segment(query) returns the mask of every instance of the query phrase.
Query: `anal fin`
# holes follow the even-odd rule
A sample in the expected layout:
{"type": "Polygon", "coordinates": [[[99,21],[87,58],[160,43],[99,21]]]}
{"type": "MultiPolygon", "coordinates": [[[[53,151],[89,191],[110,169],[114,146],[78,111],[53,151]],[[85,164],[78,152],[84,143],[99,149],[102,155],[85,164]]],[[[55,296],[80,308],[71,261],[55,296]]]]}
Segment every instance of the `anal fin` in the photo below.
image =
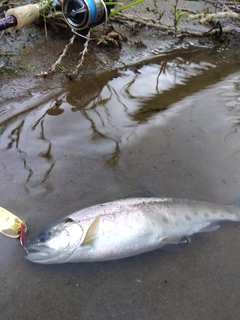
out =
{"type": "Polygon", "coordinates": [[[198,231],[199,233],[206,232],[210,232],[218,230],[220,227],[220,225],[216,222],[213,222],[209,223],[209,224],[198,231]]]}

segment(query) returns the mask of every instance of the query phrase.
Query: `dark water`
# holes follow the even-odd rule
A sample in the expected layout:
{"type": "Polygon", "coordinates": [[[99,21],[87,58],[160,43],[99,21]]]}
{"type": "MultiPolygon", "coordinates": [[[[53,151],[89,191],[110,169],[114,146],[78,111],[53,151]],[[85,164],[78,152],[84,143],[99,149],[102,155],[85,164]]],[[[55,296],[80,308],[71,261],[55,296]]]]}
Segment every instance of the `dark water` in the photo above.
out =
{"type": "MultiPolygon", "coordinates": [[[[59,93],[50,95],[36,102],[28,101],[17,109],[3,113],[0,118],[0,205],[15,213],[27,222],[30,238],[53,221],[84,207],[129,196],[139,196],[180,197],[208,201],[222,204],[239,203],[240,187],[240,75],[239,50],[230,50],[195,49],[190,51],[177,51],[122,70],[95,76],[84,75],[80,81],[65,85],[59,93]]],[[[175,252],[155,251],[135,257],[117,261],[89,264],[85,263],[47,266],[33,264],[23,259],[24,253],[17,241],[1,235],[0,250],[0,319],[218,319],[235,319],[239,318],[240,284],[240,224],[224,223],[219,232],[196,235],[192,243],[175,252]]]]}

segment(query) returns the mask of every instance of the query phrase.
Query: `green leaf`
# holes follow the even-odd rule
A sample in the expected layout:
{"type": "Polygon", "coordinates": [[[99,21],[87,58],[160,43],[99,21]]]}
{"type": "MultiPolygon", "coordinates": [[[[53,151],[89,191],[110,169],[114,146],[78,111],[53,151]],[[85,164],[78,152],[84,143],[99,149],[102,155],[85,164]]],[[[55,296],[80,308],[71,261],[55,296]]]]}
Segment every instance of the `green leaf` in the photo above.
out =
{"type": "Polygon", "coordinates": [[[138,0],[130,4],[121,6],[121,7],[113,11],[109,14],[109,17],[111,17],[120,12],[124,10],[134,6],[138,4],[142,3],[146,0],[138,0]]]}

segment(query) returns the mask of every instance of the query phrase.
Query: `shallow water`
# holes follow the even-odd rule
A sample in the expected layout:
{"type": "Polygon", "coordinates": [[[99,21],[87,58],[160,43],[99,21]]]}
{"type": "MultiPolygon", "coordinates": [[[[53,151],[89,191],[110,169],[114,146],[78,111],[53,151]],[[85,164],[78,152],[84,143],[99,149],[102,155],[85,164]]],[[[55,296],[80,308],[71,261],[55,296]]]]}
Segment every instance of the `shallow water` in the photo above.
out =
{"type": "MultiPolygon", "coordinates": [[[[30,238],[54,220],[87,206],[129,196],[180,197],[208,201],[222,204],[239,203],[240,185],[239,163],[240,159],[239,119],[240,111],[240,77],[239,50],[222,51],[203,49],[180,50],[164,56],[157,56],[144,63],[97,76],[84,75],[79,82],[66,85],[59,91],[36,101],[27,101],[17,109],[2,113],[0,119],[0,139],[1,205],[27,221],[30,238]]],[[[240,224],[224,223],[219,232],[195,235],[192,243],[174,252],[156,251],[127,259],[103,263],[54,265],[50,266],[36,265],[23,259],[24,253],[17,241],[1,236],[0,251],[0,277],[2,281],[0,292],[0,319],[196,319],[237,319],[239,315],[240,258],[239,254],[240,224]]]]}

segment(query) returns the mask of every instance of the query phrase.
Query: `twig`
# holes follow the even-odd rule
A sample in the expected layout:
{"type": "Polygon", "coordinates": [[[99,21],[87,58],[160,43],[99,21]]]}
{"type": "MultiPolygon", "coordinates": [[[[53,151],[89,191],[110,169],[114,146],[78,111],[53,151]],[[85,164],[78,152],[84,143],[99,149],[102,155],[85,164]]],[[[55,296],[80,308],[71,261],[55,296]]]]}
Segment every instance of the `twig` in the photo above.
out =
{"type": "MultiPolygon", "coordinates": [[[[131,15],[121,13],[123,14],[117,15],[116,15],[110,19],[115,19],[115,21],[122,23],[126,21],[130,21],[136,23],[152,28],[152,29],[161,30],[168,33],[169,34],[174,34],[174,30],[173,26],[169,26],[161,24],[156,21],[152,22],[153,20],[154,19],[149,19],[142,17],[139,14],[138,17],[131,15]]],[[[188,36],[203,37],[205,36],[205,32],[197,31],[184,30],[178,29],[178,37],[188,36]]],[[[224,33],[228,32],[232,29],[228,27],[224,27],[226,28],[222,28],[222,33],[224,33]]],[[[209,35],[212,35],[220,31],[217,30],[212,30],[209,35]]]]}
{"type": "Polygon", "coordinates": [[[63,58],[66,54],[68,49],[73,43],[75,39],[75,37],[77,36],[73,35],[69,42],[65,47],[62,53],[59,58],[47,71],[43,72],[41,70],[40,74],[36,74],[35,76],[46,76],[50,74],[51,72],[55,71],[58,66],[59,68],[59,64],[60,65],[63,58]]]}
{"type": "MultiPolygon", "coordinates": [[[[226,1],[225,0],[225,5],[232,5],[236,4],[236,1],[228,1],[230,2],[226,1]]],[[[219,1],[217,0],[205,0],[205,2],[212,3],[216,3],[219,1]]]]}
{"type": "Polygon", "coordinates": [[[47,24],[45,16],[44,17],[44,23],[45,37],[46,41],[48,37],[47,27],[47,24]]]}
{"type": "Polygon", "coordinates": [[[240,19],[240,14],[238,14],[234,12],[229,9],[225,12],[222,12],[210,14],[208,14],[202,13],[204,14],[189,15],[187,21],[198,20],[202,24],[206,22],[210,22],[214,19],[220,19],[227,18],[240,19]]]}
{"type": "Polygon", "coordinates": [[[219,33],[218,37],[220,38],[222,34],[222,26],[220,22],[218,20],[216,24],[215,22],[215,25],[207,32],[205,32],[205,36],[210,35],[212,31],[217,29],[218,31],[219,29],[219,33]]]}
{"type": "MultiPolygon", "coordinates": [[[[77,65],[74,70],[70,70],[67,75],[71,80],[77,75],[79,70],[82,65],[83,65],[85,56],[88,50],[88,45],[90,40],[87,39],[84,45],[84,48],[82,52],[80,52],[81,57],[80,60],[79,60],[77,65]]],[[[90,36],[90,30],[87,35],[88,38],[89,38],[90,36]]]]}
{"type": "Polygon", "coordinates": [[[126,21],[130,22],[130,21],[138,24],[152,28],[157,30],[168,31],[173,31],[171,26],[167,26],[160,23],[158,21],[151,18],[149,18],[143,17],[138,14],[138,16],[137,17],[129,14],[125,14],[121,13],[122,14],[117,14],[112,17],[111,16],[111,20],[116,21],[122,23],[126,22],[126,21]]]}
{"type": "Polygon", "coordinates": [[[63,58],[66,54],[68,50],[68,48],[72,45],[74,41],[76,36],[74,35],[73,35],[69,42],[65,47],[62,53],[57,61],[51,66],[50,71],[50,72],[55,70],[58,65],[60,65],[63,58]]]}

